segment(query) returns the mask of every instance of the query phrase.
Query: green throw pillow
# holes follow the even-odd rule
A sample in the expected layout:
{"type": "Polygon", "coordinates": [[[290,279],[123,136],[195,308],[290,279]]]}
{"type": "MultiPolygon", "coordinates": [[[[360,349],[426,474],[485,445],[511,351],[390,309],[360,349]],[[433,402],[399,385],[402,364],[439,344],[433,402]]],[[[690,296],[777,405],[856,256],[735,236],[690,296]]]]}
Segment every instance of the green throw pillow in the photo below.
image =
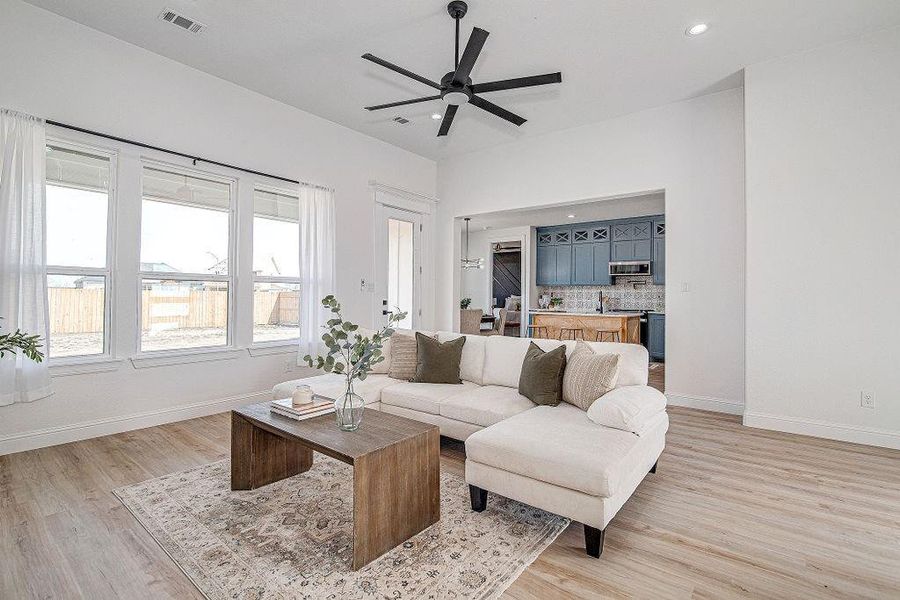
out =
{"type": "Polygon", "coordinates": [[[461,384],[460,373],[461,352],[466,340],[464,336],[448,342],[441,343],[434,339],[416,332],[417,348],[417,359],[416,372],[412,382],[427,383],[461,384]]]}
{"type": "Polygon", "coordinates": [[[518,388],[519,393],[539,405],[557,406],[562,399],[562,388],[563,378],[566,366],[566,347],[562,345],[549,352],[545,352],[532,341],[523,361],[518,388]]]}

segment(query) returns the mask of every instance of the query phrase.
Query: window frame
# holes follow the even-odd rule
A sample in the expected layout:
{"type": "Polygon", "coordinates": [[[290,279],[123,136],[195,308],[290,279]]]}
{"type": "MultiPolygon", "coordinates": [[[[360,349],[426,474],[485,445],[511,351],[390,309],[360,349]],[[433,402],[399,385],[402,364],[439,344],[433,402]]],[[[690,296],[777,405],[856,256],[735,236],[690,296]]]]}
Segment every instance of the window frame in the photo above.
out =
{"type": "MultiPolygon", "coordinates": [[[[109,183],[107,193],[107,206],[105,263],[104,267],[78,267],[54,265],[47,264],[45,275],[79,276],[104,276],[103,353],[53,357],[48,324],[46,345],[48,366],[73,365],[111,361],[116,355],[114,328],[115,324],[115,285],[113,280],[114,262],[113,250],[116,246],[118,190],[117,180],[118,174],[118,149],[105,145],[81,142],[54,135],[47,135],[45,139],[45,147],[51,146],[75,152],[82,152],[105,158],[109,161],[109,183]]],[[[49,321],[49,285],[47,291],[47,313],[49,321]]],[[[45,180],[44,187],[46,203],[46,189],[49,185],[45,180]]]]}
{"type": "MultiPolygon", "coordinates": [[[[301,276],[291,277],[255,275],[252,268],[255,248],[254,240],[255,234],[255,227],[253,221],[256,217],[254,202],[256,190],[298,198],[299,205],[299,189],[292,189],[265,184],[258,181],[252,181],[251,194],[250,243],[249,247],[251,271],[250,284],[251,295],[250,300],[251,328],[249,349],[274,348],[285,346],[297,346],[300,341],[300,324],[298,324],[296,337],[281,340],[255,341],[253,334],[254,325],[251,320],[255,310],[255,289],[257,283],[272,283],[295,284],[300,286],[299,293],[302,299],[303,292],[301,276]]],[[[300,215],[298,214],[297,228],[300,227],[300,215]]],[[[297,250],[299,255],[299,244],[297,250]]]]}
{"type": "Polygon", "coordinates": [[[235,332],[236,310],[235,300],[238,263],[238,178],[220,173],[188,167],[171,162],[163,161],[145,156],[141,156],[139,162],[140,194],[139,198],[140,208],[138,212],[137,266],[135,288],[137,313],[133,357],[139,359],[143,358],[194,355],[206,355],[217,352],[227,353],[237,349],[235,332]],[[196,177],[229,185],[229,207],[227,211],[210,207],[206,210],[228,213],[228,275],[219,275],[204,273],[141,271],[143,224],[143,181],[145,168],[161,170],[183,175],[196,177]],[[224,345],[200,346],[154,350],[142,350],[143,281],[150,279],[180,281],[215,281],[227,283],[227,291],[226,343],[224,345]]]}

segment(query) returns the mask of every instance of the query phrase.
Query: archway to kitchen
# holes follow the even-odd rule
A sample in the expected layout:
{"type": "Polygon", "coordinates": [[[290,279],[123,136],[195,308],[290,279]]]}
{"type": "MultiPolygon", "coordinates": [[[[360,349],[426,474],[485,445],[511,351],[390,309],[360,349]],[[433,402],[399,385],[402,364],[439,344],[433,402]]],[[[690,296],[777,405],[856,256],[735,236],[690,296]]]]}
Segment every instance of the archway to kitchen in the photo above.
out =
{"type": "Polygon", "coordinates": [[[459,218],[461,261],[457,268],[459,279],[460,325],[475,322],[478,310],[491,325],[481,324],[482,334],[496,334],[500,308],[511,308],[495,293],[496,255],[520,245],[521,267],[521,308],[518,328],[506,327],[505,335],[568,337],[574,335],[592,341],[598,336],[597,329],[610,329],[610,323],[622,323],[620,334],[600,333],[601,340],[613,341],[620,336],[626,342],[644,344],[651,356],[649,383],[662,391],[665,384],[665,251],[666,247],[665,194],[662,190],[608,198],[468,215],[459,218]],[[529,330],[529,324],[547,326],[546,330],[529,330]],[[573,333],[565,328],[582,330],[573,333]],[[468,237],[465,222],[468,217],[468,237]]]}

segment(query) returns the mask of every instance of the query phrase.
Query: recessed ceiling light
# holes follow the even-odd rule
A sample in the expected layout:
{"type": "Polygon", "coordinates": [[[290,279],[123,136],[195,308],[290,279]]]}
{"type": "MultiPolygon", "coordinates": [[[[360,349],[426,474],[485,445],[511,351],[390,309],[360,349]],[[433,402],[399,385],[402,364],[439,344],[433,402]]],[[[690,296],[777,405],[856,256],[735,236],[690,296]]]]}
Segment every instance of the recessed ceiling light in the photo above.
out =
{"type": "Polygon", "coordinates": [[[685,33],[689,36],[695,36],[700,35],[708,31],[709,27],[707,23],[698,23],[688,28],[685,33]]]}
{"type": "Polygon", "coordinates": [[[442,115],[439,113],[433,113],[431,116],[432,119],[437,120],[442,118],[442,115]]]}
{"type": "Polygon", "coordinates": [[[567,218],[571,218],[569,219],[575,218],[575,215],[574,214],[571,214],[567,215],[567,218]]]}

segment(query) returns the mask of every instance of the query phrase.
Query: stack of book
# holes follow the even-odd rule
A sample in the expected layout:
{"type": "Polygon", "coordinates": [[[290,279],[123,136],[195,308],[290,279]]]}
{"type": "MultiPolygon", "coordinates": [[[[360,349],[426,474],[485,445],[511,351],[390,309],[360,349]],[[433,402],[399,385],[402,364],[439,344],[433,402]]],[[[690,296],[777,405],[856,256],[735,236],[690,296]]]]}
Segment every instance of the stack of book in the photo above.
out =
{"type": "Polygon", "coordinates": [[[271,412],[283,416],[297,420],[303,420],[334,412],[334,401],[320,396],[314,396],[311,403],[302,405],[296,408],[292,404],[292,399],[289,398],[271,401],[270,406],[271,412]]]}

